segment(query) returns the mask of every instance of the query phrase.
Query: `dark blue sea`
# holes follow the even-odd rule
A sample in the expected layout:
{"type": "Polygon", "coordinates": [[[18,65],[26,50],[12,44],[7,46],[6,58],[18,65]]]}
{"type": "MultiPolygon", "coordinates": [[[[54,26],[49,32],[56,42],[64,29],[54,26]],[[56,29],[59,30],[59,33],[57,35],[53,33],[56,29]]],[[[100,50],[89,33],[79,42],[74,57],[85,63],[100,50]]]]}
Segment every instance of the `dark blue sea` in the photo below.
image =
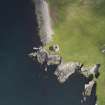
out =
{"type": "Polygon", "coordinates": [[[56,79],[53,78],[52,75],[43,72],[43,70],[40,65],[36,63],[26,55],[31,52],[33,46],[38,46],[40,45],[40,41],[37,32],[37,25],[36,18],[34,12],[33,6],[31,0],[1,0],[0,3],[0,105],[81,105],[80,99],[81,100],[84,81],[82,76],[75,75],[68,81],[64,84],[59,84],[56,79]]]}

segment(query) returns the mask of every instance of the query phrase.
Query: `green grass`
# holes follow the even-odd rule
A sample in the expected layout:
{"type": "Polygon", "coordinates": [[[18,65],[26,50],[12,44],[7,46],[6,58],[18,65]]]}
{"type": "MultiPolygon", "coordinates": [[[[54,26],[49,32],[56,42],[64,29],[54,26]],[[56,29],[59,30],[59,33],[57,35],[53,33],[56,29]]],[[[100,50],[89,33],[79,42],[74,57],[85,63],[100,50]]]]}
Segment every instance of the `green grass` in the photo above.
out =
{"type": "Polygon", "coordinates": [[[105,105],[105,54],[102,54],[100,50],[103,44],[105,44],[105,4],[105,0],[100,0],[101,1],[98,3],[94,2],[99,0],[94,0],[91,3],[91,0],[87,0],[88,1],[87,4],[82,4],[84,3],[79,1],[81,0],[48,0],[50,5],[51,13],[55,34],[53,41],[51,44],[55,43],[59,44],[60,48],[60,53],[63,57],[65,61],[79,61],[87,65],[92,65],[98,63],[102,64],[101,65],[101,73],[100,77],[98,81],[97,93],[100,105],[105,105]]]}

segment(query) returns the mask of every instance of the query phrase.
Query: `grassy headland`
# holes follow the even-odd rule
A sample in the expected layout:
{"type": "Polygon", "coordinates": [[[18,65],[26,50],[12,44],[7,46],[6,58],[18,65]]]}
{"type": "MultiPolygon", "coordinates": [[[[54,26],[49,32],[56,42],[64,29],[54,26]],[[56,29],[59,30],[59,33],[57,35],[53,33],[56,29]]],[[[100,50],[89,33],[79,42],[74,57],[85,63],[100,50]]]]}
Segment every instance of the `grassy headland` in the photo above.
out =
{"type": "Polygon", "coordinates": [[[100,77],[98,81],[97,91],[97,95],[99,100],[100,105],[105,105],[105,54],[102,54],[101,49],[105,42],[105,0],[48,0],[50,5],[52,19],[55,33],[55,35],[52,43],[56,43],[59,44],[60,48],[60,53],[63,57],[65,61],[79,61],[87,65],[91,65],[93,64],[100,63],[101,65],[101,73],[100,77]]]}

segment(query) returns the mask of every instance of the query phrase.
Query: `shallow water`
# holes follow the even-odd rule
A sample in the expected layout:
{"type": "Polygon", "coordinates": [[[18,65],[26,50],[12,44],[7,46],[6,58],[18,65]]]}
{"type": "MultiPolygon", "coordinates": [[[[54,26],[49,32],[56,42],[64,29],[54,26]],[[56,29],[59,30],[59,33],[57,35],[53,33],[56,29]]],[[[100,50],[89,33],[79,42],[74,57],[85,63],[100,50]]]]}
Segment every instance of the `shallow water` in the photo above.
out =
{"type": "Polygon", "coordinates": [[[39,39],[37,36],[37,26],[35,20],[35,16],[33,15],[34,11],[32,11],[32,6],[31,1],[27,0],[22,0],[24,1],[18,0],[7,0],[0,2],[0,105],[80,105],[80,100],[82,96],[81,92],[82,92],[83,88],[84,80],[83,82],[83,77],[77,76],[74,75],[70,80],[66,83],[62,85],[58,83],[55,79],[51,79],[54,77],[50,77],[50,75],[43,73],[41,68],[40,65],[33,63],[32,59],[28,58],[27,53],[31,52],[33,45],[37,46],[40,44],[39,39]]]}

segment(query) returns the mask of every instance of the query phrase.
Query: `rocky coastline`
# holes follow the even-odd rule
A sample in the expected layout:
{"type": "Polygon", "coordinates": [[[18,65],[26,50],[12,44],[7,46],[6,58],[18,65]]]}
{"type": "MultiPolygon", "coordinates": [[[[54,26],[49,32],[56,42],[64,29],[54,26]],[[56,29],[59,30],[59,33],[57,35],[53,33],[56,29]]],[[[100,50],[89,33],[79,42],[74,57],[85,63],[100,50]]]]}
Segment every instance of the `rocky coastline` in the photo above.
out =
{"type": "MultiPolygon", "coordinates": [[[[53,45],[49,47],[50,48],[46,50],[44,47],[50,42],[51,42],[53,33],[54,33],[51,26],[50,14],[49,13],[48,4],[46,0],[34,0],[35,6],[35,13],[37,18],[38,24],[39,34],[42,44],[42,46],[38,47],[39,48],[35,47],[32,49],[34,50],[33,52],[29,54],[29,58],[30,57],[35,61],[36,61],[44,67],[44,71],[46,72],[51,70],[48,70],[48,66],[52,65],[56,65],[56,69],[54,71],[52,75],[54,75],[58,81],[58,82],[62,84],[66,82],[69,78],[71,76],[74,74],[82,74],[85,78],[89,79],[87,80],[89,81],[84,84],[83,97],[81,100],[81,104],[85,105],[84,104],[87,100],[87,98],[91,96],[92,92],[93,89],[96,83],[100,72],[99,73],[100,64],[95,64],[92,66],[90,66],[88,67],[83,64],[79,62],[70,61],[68,62],[64,62],[63,57],[56,53],[60,51],[60,49],[58,44],[53,45]],[[51,53],[48,52],[53,52],[53,54],[51,53]]],[[[97,105],[97,104],[98,103],[94,104],[97,105]]]]}

